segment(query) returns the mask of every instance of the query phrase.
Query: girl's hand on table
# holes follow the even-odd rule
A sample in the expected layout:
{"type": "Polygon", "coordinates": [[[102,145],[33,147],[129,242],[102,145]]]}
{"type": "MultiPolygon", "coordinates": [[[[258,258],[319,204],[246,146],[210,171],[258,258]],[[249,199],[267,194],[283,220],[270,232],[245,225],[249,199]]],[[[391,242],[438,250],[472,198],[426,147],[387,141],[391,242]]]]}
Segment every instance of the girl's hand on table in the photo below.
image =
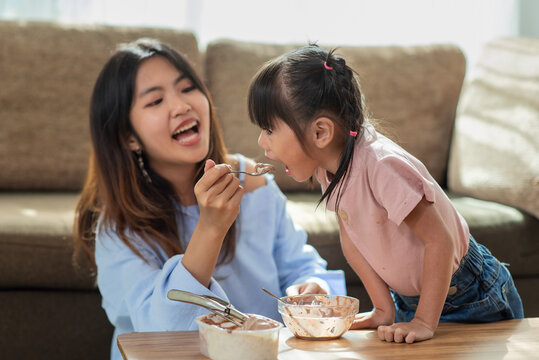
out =
{"type": "Polygon", "coordinates": [[[328,292],[322,288],[318,283],[314,282],[307,282],[301,284],[293,285],[287,288],[286,291],[286,295],[289,296],[293,296],[305,294],[325,294],[328,292]]]}
{"type": "Polygon", "coordinates": [[[381,340],[389,342],[395,342],[400,343],[402,342],[411,343],[431,339],[434,334],[434,329],[431,329],[427,324],[416,318],[409,322],[395,323],[389,326],[378,326],[378,335],[381,340]]]}
{"type": "Polygon", "coordinates": [[[361,329],[370,328],[372,329],[377,328],[381,325],[389,325],[393,323],[395,315],[394,313],[389,313],[379,309],[375,308],[373,311],[356,314],[354,321],[349,329],[361,329]]]}

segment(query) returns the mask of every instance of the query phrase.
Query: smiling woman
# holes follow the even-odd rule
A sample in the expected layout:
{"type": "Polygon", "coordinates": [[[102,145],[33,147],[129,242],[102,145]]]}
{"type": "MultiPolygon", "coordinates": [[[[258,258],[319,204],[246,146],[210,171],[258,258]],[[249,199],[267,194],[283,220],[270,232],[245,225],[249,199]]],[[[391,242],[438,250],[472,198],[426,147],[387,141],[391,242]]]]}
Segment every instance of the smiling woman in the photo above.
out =
{"type": "MultiPolygon", "coordinates": [[[[196,86],[188,75],[180,72],[169,60],[162,56],[155,56],[143,61],[138,70],[135,81],[135,98],[130,113],[131,122],[134,132],[129,138],[130,149],[134,151],[143,150],[152,166],[152,171],[162,174],[172,172],[171,176],[178,171],[177,167],[185,164],[188,168],[192,167],[193,162],[198,163],[204,160],[208,152],[209,143],[210,123],[209,103],[205,94],[196,86]]],[[[194,203],[194,199],[182,199],[188,203],[194,203]]],[[[188,169],[184,174],[190,174],[188,169]]]]}
{"type": "MultiPolygon", "coordinates": [[[[230,301],[239,311],[280,320],[275,302],[259,289],[263,286],[279,296],[314,293],[334,293],[345,288],[343,271],[327,271],[326,263],[306,241],[306,233],[294,224],[286,209],[286,199],[269,174],[253,177],[230,173],[234,171],[257,172],[255,163],[239,154],[227,154],[209,93],[194,70],[181,54],[156,40],[142,39],[120,47],[105,65],[95,84],[90,113],[92,152],[88,179],[76,210],[75,233],[76,251],[87,255],[97,271],[97,282],[108,318],[115,327],[115,335],[135,331],[195,330],[195,318],[206,313],[202,308],[168,299],[168,290],[179,289],[202,295],[216,296],[230,301]]],[[[121,358],[114,339],[111,351],[113,359],[121,358]]]]}

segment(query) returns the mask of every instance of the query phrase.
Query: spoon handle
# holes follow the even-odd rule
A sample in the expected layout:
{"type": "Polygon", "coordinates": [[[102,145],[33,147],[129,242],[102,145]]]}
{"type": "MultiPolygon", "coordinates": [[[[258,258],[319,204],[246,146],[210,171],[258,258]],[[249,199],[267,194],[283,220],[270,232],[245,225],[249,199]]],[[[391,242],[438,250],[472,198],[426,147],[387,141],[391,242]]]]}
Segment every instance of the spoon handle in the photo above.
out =
{"type": "Polygon", "coordinates": [[[285,303],[286,305],[286,302],[282,300],[282,299],[271,293],[271,292],[264,288],[262,288],[262,290],[279,301],[285,303]]]}

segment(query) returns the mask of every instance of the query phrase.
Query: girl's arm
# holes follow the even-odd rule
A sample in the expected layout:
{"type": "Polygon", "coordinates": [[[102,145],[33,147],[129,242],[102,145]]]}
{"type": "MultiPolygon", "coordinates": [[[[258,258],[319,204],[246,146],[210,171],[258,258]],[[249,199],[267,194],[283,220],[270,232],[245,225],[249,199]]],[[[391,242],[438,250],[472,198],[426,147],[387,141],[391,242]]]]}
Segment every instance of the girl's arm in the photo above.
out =
{"type": "Polygon", "coordinates": [[[435,206],[423,197],[416,207],[404,220],[419,240],[423,242],[425,246],[422,287],[420,295],[420,300],[413,320],[408,323],[397,323],[390,326],[386,326],[378,328],[378,335],[382,340],[400,342],[405,341],[409,343],[416,341],[426,340],[432,338],[437,327],[449,286],[451,277],[451,257],[453,253],[454,247],[451,235],[435,206]]]}
{"type": "Polygon", "coordinates": [[[341,226],[341,244],[343,252],[349,264],[360,278],[368,293],[374,308],[371,312],[357,314],[351,329],[371,328],[375,328],[381,325],[393,324],[395,316],[395,308],[387,285],[370,266],[361,253],[355,246],[341,226]]]}

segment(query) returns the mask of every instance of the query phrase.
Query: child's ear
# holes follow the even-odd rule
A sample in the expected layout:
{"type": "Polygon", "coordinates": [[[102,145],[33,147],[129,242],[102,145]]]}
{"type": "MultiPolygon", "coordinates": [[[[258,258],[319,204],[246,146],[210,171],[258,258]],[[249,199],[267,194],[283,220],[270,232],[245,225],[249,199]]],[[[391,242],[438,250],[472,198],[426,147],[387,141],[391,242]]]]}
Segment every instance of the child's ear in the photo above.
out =
{"type": "Polygon", "coordinates": [[[139,142],[135,136],[134,135],[130,135],[128,139],[128,145],[130,150],[132,151],[136,151],[141,149],[141,146],[139,142]]]}
{"type": "Polygon", "coordinates": [[[334,122],[330,119],[326,117],[319,117],[312,122],[311,127],[312,137],[314,145],[318,148],[322,149],[329,145],[332,141],[334,137],[335,131],[335,126],[334,122]]]}

